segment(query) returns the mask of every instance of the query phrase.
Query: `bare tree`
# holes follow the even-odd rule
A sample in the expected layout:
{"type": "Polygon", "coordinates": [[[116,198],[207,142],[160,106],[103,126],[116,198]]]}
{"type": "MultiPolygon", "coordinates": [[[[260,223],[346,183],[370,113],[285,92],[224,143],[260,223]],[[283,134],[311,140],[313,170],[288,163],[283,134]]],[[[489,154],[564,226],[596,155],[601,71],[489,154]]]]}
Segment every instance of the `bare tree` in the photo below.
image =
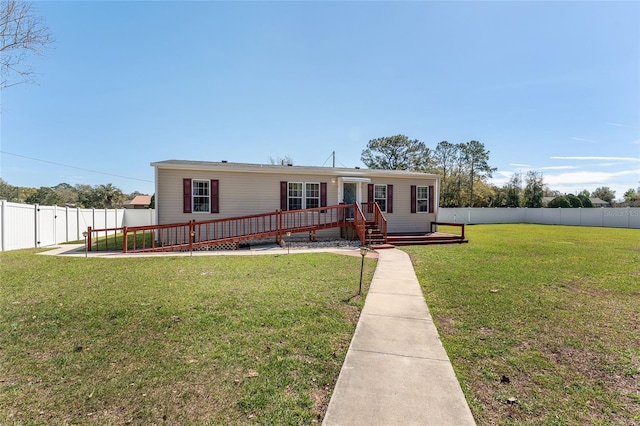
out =
{"type": "Polygon", "coordinates": [[[275,158],[270,156],[269,159],[269,164],[274,165],[291,165],[295,164],[293,158],[287,155],[283,157],[277,157],[275,158]]]}
{"type": "Polygon", "coordinates": [[[45,49],[53,40],[43,18],[35,15],[30,2],[21,2],[14,0],[1,0],[0,5],[0,43],[0,89],[21,83],[32,82],[34,78],[34,70],[27,60],[30,54],[42,55],[45,49]]]}

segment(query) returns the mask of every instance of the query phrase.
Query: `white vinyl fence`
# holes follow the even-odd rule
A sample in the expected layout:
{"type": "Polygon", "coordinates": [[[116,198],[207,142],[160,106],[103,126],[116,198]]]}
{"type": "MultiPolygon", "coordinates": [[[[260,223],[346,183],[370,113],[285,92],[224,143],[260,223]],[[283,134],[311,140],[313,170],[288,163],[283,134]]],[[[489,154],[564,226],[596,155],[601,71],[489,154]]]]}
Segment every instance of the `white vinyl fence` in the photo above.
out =
{"type": "Polygon", "coordinates": [[[631,228],[640,229],[640,208],[634,207],[627,207],[623,208],[496,208],[439,208],[438,213],[438,221],[471,224],[525,223],[536,224],[586,226],[624,228],[631,228]]]}
{"type": "Polygon", "coordinates": [[[13,203],[2,200],[0,204],[0,244],[2,252],[17,249],[44,247],[83,239],[82,233],[90,226],[95,229],[150,225],[155,224],[155,210],[151,209],[84,209],[67,207],[32,205],[13,203]]]}
{"type": "MultiPolygon", "coordinates": [[[[155,209],[85,209],[65,207],[33,205],[13,203],[2,200],[0,204],[0,245],[2,251],[30,248],[44,247],[83,239],[82,234],[90,226],[95,229],[151,225],[155,224],[155,209]]],[[[578,209],[544,208],[439,208],[438,213],[438,221],[471,224],[521,223],[626,228],[640,229],[640,208],[582,208],[578,209]]]]}

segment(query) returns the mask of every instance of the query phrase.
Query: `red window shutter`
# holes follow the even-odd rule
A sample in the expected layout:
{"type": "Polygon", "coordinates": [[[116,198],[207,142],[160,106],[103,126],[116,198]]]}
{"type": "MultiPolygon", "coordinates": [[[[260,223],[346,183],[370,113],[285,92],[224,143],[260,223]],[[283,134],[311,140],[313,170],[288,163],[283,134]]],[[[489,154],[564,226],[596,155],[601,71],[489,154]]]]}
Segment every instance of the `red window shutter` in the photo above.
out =
{"type": "Polygon", "coordinates": [[[434,201],[434,186],[432,185],[430,185],[428,191],[429,191],[428,198],[428,207],[429,213],[433,213],[435,208],[434,201]]]}
{"type": "Polygon", "coordinates": [[[393,213],[393,185],[389,184],[387,186],[387,213],[393,213]]]}
{"type": "Polygon", "coordinates": [[[374,184],[368,184],[368,195],[367,199],[368,205],[368,213],[373,213],[374,193],[374,184]]]}
{"type": "Polygon", "coordinates": [[[211,180],[210,196],[211,202],[211,213],[219,213],[219,180],[211,180]]]}
{"type": "Polygon", "coordinates": [[[183,213],[192,213],[192,197],[191,192],[192,184],[192,180],[188,178],[183,178],[183,213]]]}
{"type": "Polygon", "coordinates": [[[320,185],[320,207],[326,207],[327,205],[327,183],[325,182],[321,182],[320,185]]]}
{"type": "Polygon", "coordinates": [[[287,210],[288,188],[288,182],[286,181],[281,181],[280,184],[280,208],[283,212],[287,210]]]}
{"type": "Polygon", "coordinates": [[[416,203],[417,205],[417,186],[415,185],[411,185],[411,205],[410,209],[411,213],[416,213],[417,208],[416,203]]]}

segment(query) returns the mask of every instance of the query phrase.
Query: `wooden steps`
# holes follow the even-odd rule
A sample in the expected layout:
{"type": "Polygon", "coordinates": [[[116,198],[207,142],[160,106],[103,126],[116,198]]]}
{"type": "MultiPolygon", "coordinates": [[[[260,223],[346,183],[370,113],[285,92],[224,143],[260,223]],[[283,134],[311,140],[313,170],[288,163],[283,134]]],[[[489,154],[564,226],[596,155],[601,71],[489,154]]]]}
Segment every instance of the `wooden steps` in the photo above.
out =
{"type": "Polygon", "coordinates": [[[426,245],[437,244],[453,244],[468,243],[468,240],[458,235],[440,233],[436,232],[432,233],[417,235],[387,235],[387,243],[396,246],[426,245]]]}

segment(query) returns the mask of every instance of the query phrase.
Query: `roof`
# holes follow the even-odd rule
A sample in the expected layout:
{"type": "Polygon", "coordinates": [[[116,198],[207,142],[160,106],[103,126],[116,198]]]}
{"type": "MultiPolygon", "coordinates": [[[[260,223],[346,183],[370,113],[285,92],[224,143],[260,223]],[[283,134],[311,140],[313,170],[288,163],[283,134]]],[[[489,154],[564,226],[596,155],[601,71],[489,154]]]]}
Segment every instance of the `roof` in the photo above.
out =
{"type": "Polygon", "coordinates": [[[151,196],[147,195],[137,195],[131,200],[127,201],[122,205],[130,206],[128,205],[135,206],[135,205],[142,206],[147,206],[151,204],[151,196]]]}
{"type": "Polygon", "coordinates": [[[599,198],[589,198],[589,199],[592,203],[593,204],[609,204],[608,202],[603,200],[599,198]]]}
{"type": "Polygon", "coordinates": [[[331,167],[259,164],[199,161],[176,160],[165,160],[167,161],[154,162],[150,164],[157,169],[205,170],[222,170],[231,172],[254,173],[291,174],[314,174],[326,176],[345,177],[360,177],[364,178],[375,177],[412,178],[417,178],[422,179],[427,178],[440,179],[439,175],[433,174],[400,170],[367,169],[355,168],[337,168],[331,167]]]}

